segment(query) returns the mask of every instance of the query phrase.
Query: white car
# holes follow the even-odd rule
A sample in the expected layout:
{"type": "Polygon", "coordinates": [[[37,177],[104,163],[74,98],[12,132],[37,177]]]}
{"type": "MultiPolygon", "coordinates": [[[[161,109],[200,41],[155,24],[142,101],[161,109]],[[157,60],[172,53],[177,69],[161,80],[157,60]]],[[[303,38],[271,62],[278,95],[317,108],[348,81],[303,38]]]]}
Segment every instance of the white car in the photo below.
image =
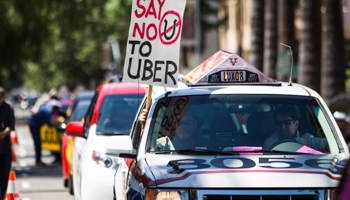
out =
{"type": "Polygon", "coordinates": [[[113,188],[114,176],[117,164],[115,159],[105,154],[105,145],[113,138],[117,138],[125,135],[129,135],[133,120],[142,99],[147,89],[137,84],[125,83],[107,83],[99,86],[92,100],[85,118],[85,123],[81,122],[70,122],[67,126],[66,131],[68,135],[77,136],[74,141],[73,164],[73,182],[75,199],[82,200],[111,199],[113,198],[112,192],[113,188]]]}
{"type": "Polygon", "coordinates": [[[335,121],[321,96],[311,89],[295,83],[283,83],[272,80],[237,55],[220,51],[186,76],[184,81],[179,83],[179,89],[153,87],[152,101],[143,133],[138,119],[147,101],[146,97],[139,109],[130,135],[111,140],[106,146],[106,153],[116,156],[119,164],[114,180],[114,199],[121,200],[163,200],[167,199],[190,200],[222,200],[245,199],[253,200],[276,199],[301,200],[299,199],[322,200],[330,199],[341,178],[341,174],[349,155],[349,150],[335,121]]]}

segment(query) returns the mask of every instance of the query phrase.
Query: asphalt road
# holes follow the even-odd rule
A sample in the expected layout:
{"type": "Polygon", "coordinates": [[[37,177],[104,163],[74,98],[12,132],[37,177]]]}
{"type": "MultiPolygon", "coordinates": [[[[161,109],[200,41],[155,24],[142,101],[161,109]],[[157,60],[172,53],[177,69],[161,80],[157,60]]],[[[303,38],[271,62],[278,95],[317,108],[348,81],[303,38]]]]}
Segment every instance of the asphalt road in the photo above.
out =
{"type": "Polygon", "coordinates": [[[34,147],[32,138],[24,123],[30,115],[30,111],[18,109],[15,106],[15,115],[17,119],[17,126],[16,130],[18,135],[18,143],[20,144],[14,146],[17,159],[16,162],[12,162],[12,169],[16,174],[16,185],[21,200],[59,200],[63,199],[68,200],[74,200],[73,196],[69,194],[68,189],[64,187],[63,183],[62,166],[59,164],[49,164],[53,162],[54,158],[49,151],[43,150],[43,162],[47,163],[47,166],[35,166],[35,158],[34,147]]]}

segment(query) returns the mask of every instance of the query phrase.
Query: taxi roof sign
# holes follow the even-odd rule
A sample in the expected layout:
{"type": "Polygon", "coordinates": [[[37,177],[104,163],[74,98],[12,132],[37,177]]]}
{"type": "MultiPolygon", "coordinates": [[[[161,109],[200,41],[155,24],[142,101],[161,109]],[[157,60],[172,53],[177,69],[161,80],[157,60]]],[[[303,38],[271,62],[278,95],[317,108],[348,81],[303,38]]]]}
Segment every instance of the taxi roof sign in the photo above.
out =
{"type": "Polygon", "coordinates": [[[198,66],[184,77],[185,83],[189,85],[205,85],[228,84],[244,84],[255,83],[274,84],[278,83],[270,78],[254,67],[242,58],[236,54],[220,50],[198,66]]]}

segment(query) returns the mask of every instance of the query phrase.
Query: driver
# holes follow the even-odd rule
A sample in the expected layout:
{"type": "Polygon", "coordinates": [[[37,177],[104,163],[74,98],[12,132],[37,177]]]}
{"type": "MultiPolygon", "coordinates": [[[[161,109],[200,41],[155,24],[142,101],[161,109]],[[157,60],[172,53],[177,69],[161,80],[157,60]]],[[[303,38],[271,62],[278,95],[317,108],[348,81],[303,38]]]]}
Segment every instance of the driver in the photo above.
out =
{"type": "Polygon", "coordinates": [[[274,113],[275,125],[277,126],[277,130],[270,136],[266,139],[263,145],[263,149],[270,149],[275,146],[276,143],[285,140],[293,140],[301,144],[306,145],[316,150],[324,152],[329,150],[329,146],[326,138],[320,139],[322,138],[317,138],[310,134],[311,133],[306,133],[300,136],[298,129],[299,123],[299,119],[297,110],[291,106],[282,106],[276,110],[275,115],[274,113]]]}

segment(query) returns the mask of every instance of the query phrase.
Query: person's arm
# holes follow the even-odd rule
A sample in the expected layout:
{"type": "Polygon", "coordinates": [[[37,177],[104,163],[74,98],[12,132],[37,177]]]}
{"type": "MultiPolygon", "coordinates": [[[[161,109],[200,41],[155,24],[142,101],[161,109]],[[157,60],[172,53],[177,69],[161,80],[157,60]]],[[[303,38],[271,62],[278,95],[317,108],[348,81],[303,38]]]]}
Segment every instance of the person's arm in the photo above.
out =
{"type": "Polygon", "coordinates": [[[0,139],[4,139],[5,137],[11,133],[11,131],[10,127],[6,127],[3,131],[0,132],[0,139]]]}
{"type": "Polygon", "coordinates": [[[321,138],[314,137],[314,136],[308,133],[306,133],[302,135],[301,138],[297,138],[296,141],[300,143],[308,146],[316,150],[321,151],[329,151],[329,146],[328,142],[326,138],[321,139],[321,138]]]}
{"type": "Polygon", "coordinates": [[[139,121],[143,128],[145,125],[148,113],[148,110],[147,109],[143,109],[141,114],[139,118],[139,121]]]}

